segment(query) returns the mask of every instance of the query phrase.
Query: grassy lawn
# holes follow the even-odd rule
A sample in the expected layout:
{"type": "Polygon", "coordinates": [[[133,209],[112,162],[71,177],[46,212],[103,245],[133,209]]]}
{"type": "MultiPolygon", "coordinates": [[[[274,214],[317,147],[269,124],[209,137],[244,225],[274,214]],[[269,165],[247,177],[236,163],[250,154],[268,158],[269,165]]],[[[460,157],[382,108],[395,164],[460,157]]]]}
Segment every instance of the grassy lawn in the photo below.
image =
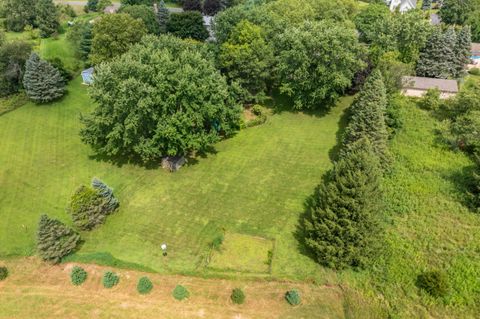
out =
{"type": "Polygon", "coordinates": [[[303,202],[331,164],[329,153],[337,143],[336,136],[342,114],[352,99],[346,98],[327,115],[320,117],[286,112],[272,116],[266,124],[242,131],[238,135],[215,145],[216,152],[190,163],[174,175],[160,169],[149,169],[127,164],[118,166],[98,159],[88,146],[81,142],[78,135],[80,113],[88,113],[93,106],[86,94],[86,89],[77,78],[69,87],[69,93],[62,101],[44,106],[29,104],[0,117],[0,189],[0,205],[3,217],[0,224],[0,255],[30,255],[35,253],[35,230],[40,214],[46,213],[70,224],[70,218],[65,211],[70,196],[80,184],[89,183],[93,176],[97,176],[113,187],[121,205],[120,210],[108,219],[105,225],[94,231],[82,234],[85,243],[75,257],[82,260],[104,259],[100,253],[108,253],[121,261],[139,264],[160,272],[196,272],[202,270],[202,261],[208,252],[211,241],[224,229],[228,232],[247,234],[275,239],[276,247],[272,270],[273,275],[301,278],[323,275],[321,269],[309,258],[299,252],[298,243],[293,234],[303,207],[303,202]],[[161,256],[160,244],[164,242],[169,245],[168,257],[161,256]]]}

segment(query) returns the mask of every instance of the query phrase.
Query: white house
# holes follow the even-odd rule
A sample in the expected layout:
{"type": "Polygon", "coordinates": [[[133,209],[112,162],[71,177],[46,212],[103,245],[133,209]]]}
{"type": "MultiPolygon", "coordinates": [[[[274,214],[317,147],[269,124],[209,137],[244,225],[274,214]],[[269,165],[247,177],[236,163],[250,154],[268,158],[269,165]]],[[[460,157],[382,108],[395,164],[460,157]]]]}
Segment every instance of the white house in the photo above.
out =
{"type": "Polygon", "coordinates": [[[426,90],[437,88],[440,92],[440,99],[446,99],[456,95],[458,92],[458,85],[456,80],[438,79],[434,78],[420,77],[406,76],[402,78],[402,86],[403,84],[402,92],[405,96],[416,97],[420,97],[424,95],[428,91],[426,90]]]}
{"type": "Polygon", "coordinates": [[[402,13],[403,13],[409,10],[417,8],[416,7],[416,0],[391,0],[389,4],[389,7],[392,12],[396,10],[397,10],[402,13]]]}

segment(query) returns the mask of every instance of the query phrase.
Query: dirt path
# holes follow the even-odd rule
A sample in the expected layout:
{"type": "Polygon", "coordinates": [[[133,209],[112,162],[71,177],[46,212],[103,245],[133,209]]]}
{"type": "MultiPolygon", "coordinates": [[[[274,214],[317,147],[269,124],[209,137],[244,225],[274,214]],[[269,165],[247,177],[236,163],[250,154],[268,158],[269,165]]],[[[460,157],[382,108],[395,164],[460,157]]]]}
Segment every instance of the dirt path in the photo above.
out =
{"type": "Polygon", "coordinates": [[[251,282],[150,274],[126,270],[114,270],[121,276],[119,285],[111,289],[105,289],[101,283],[101,275],[112,268],[90,265],[82,265],[88,273],[88,279],[81,287],[71,285],[69,275],[73,264],[65,264],[52,266],[33,258],[0,261],[0,265],[5,264],[9,269],[10,274],[7,280],[0,282],[0,318],[30,319],[45,318],[156,318],[168,319],[193,318],[206,318],[210,319],[221,318],[244,319],[279,318],[343,318],[342,293],[337,287],[318,286],[304,283],[272,282],[263,281],[251,282]],[[288,305],[283,298],[285,291],[293,288],[299,289],[303,297],[303,305],[295,308],[288,305]],[[146,274],[154,284],[154,290],[148,295],[142,296],[137,293],[136,286],[137,280],[146,274]],[[171,292],[177,284],[182,284],[190,291],[191,297],[187,300],[180,302],[173,299],[171,292]],[[244,305],[234,305],[229,298],[231,290],[236,287],[241,287],[245,292],[247,297],[244,305]]]}

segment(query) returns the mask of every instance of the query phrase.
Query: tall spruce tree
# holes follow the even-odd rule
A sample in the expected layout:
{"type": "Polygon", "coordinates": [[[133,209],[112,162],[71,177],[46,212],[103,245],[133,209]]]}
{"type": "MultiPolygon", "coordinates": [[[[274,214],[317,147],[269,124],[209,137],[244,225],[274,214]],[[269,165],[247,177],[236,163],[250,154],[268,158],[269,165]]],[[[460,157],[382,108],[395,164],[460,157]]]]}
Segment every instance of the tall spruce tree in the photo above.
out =
{"type": "Polygon", "coordinates": [[[470,26],[463,26],[457,34],[456,40],[455,51],[455,76],[457,77],[461,76],[464,72],[466,64],[469,64],[471,52],[471,30],[470,26]]]}
{"type": "Polygon", "coordinates": [[[38,0],[36,7],[36,23],[40,31],[40,35],[43,39],[49,37],[57,31],[59,27],[59,13],[55,5],[52,0],[38,0]]]}
{"type": "Polygon", "coordinates": [[[65,82],[58,70],[46,61],[40,59],[36,53],[32,53],[26,63],[25,72],[23,82],[27,96],[36,103],[46,103],[62,97],[65,92],[65,82]]]}
{"type": "Polygon", "coordinates": [[[346,153],[359,140],[366,137],[372,145],[373,151],[378,157],[382,167],[387,168],[391,161],[387,143],[388,141],[388,132],[385,119],[385,115],[387,104],[387,100],[386,89],[380,71],[374,71],[367,79],[362,89],[356,98],[352,106],[352,116],[344,134],[342,154],[346,153]]]}
{"type": "Polygon", "coordinates": [[[71,229],[58,220],[49,218],[47,215],[42,215],[39,222],[37,233],[37,249],[40,256],[43,260],[57,263],[61,261],[61,258],[73,252],[80,240],[80,236],[71,229]]]}
{"type": "Polygon", "coordinates": [[[427,11],[425,10],[429,10],[431,9],[432,1],[433,0],[423,0],[422,5],[422,10],[427,11]]]}
{"type": "Polygon", "coordinates": [[[348,151],[341,157],[325,180],[317,189],[313,197],[312,207],[307,213],[308,217],[304,220],[305,240],[307,245],[314,253],[318,262],[323,265],[336,269],[342,269],[349,266],[362,266],[371,253],[374,240],[378,230],[378,226],[381,192],[380,187],[381,173],[377,156],[374,154],[371,143],[366,139],[360,139],[352,144],[348,151]]]}
{"type": "Polygon", "coordinates": [[[167,27],[168,21],[170,17],[170,13],[163,0],[161,0],[158,7],[157,15],[157,19],[159,26],[159,30],[161,34],[163,34],[167,32],[167,27]]]}
{"type": "Polygon", "coordinates": [[[202,4],[200,0],[185,0],[183,4],[183,10],[186,11],[197,11],[202,12],[202,4]]]}
{"type": "Polygon", "coordinates": [[[99,179],[95,177],[92,180],[91,184],[94,189],[96,189],[99,194],[105,199],[106,203],[106,209],[109,211],[114,211],[119,206],[119,202],[115,197],[113,193],[113,189],[104,183],[99,179]]]}
{"type": "Polygon", "coordinates": [[[446,79],[455,75],[455,65],[454,61],[455,55],[454,49],[456,40],[451,28],[444,33],[443,34],[440,28],[435,28],[428,40],[423,50],[421,51],[419,60],[417,64],[416,71],[417,75],[420,76],[446,79]]]}

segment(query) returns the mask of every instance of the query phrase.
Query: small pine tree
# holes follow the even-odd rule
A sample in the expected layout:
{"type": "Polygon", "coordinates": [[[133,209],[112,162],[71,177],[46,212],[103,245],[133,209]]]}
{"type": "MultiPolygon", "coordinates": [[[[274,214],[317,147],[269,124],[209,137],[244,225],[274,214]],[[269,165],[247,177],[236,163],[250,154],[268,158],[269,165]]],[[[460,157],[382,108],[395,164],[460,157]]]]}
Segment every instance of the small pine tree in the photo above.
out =
{"type": "Polygon", "coordinates": [[[36,53],[32,53],[26,63],[25,73],[23,82],[27,96],[36,103],[46,103],[62,97],[65,92],[65,85],[64,80],[59,71],[46,61],[40,59],[36,53]]]}
{"type": "Polygon", "coordinates": [[[119,203],[118,201],[113,194],[113,190],[100,180],[98,178],[94,177],[91,184],[94,189],[106,200],[106,207],[109,212],[112,212],[119,207],[119,203]]]}
{"type": "Polygon", "coordinates": [[[170,13],[163,0],[161,0],[158,7],[157,18],[158,23],[159,25],[160,33],[163,34],[167,32],[167,27],[168,21],[170,17],[170,13]]]}
{"type": "Polygon", "coordinates": [[[186,11],[197,11],[202,12],[202,4],[200,0],[185,0],[183,4],[183,10],[186,11]]]}
{"type": "Polygon", "coordinates": [[[470,57],[471,53],[471,30],[470,26],[465,26],[458,32],[455,47],[455,76],[458,77],[463,74],[465,69],[465,65],[469,64],[470,57]]]}
{"type": "Polygon", "coordinates": [[[417,64],[416,72],[418,76],[430,77],[447,79],[455,74],[455,57],[454,48],[456,43],[455,34],[451,27],[448,32],[442,33],[440,29],[436,27],[430,36],[423,50],[421,51],[419,60],[417,64]]]}
{"type": "Polygon", "coordinates": [[[336,269],[342,269],[349,266],[362,266],[370,255],[378,228],[378,216],[381,195],[380,186],[381,173],[377,157],[374,153],[370,142],[366,139],[361,139],[351,144],[349,151],[336,163],[324,182],[317,189],[312,199],[312,207],[307,213],[307,217],[304,221],[306,244],[315,254],[318,262],[323,265],[336,269]]]}
{"type": "Polygon", "coordinates": [[[422,5],[422,10],[427,11],[425,10],[430,10],[431,8],[432,0],[423,0],[422,5]]]}
{"type": "Polygon", "coordinates": [[[38,0],[36,7],[36,23],[40,31],[40,35],[43,39],[49,37],[57,31],[59,27],[59,13],[55,5],[52,0],[38,0]]]}
{"type": "Polygon", "coordinates": [[[218,13],[221,9],[221,4],[220,0],[205,0],[203,6],[203,10],[204,14],[209,16],[213,16],[218,13]]]}
{"type": "Polygon", "coordinates": [[[363,138],[367,138],[371,142],[374,152],[379,158],[382,167],[387,168],[391,161],[391,157],[388,150],[388,132],[385,117],[387,102],[386,89],[381,75],[379,71],[374,71],[368,78],[352,106],[352,112],[353,114],[345,132],[343,143],[344,147],[342,154],[348,151],[351,144],[363,138]]]}
{"type": "Polygon", "coordinates": [[[236,288],[232,290],[232,293],[230,297],[233,303],[238,304],[243,304],[245,301],[245,294],[241,288],[236,288]]]}
{"type": "Polygon", "coordinates": [[[85,28],[83,32],[83,34],[79,44],[78,51],[79,54],[81,59],[86,60],[87,60],[91,50],[93,38],[93,26],[89,23],[88,23],[85,28]]]}
{"type": "Polygon", "coordinates": [[[80,236],[71,229],[58,220],[49,218],[47,215],[42,215],[40,219],[37,234],[37,249],[41,258],[46,261],[56,263],[60,262],[61,258],[71,253],[76,247],[80,240],[80,236]]]}

